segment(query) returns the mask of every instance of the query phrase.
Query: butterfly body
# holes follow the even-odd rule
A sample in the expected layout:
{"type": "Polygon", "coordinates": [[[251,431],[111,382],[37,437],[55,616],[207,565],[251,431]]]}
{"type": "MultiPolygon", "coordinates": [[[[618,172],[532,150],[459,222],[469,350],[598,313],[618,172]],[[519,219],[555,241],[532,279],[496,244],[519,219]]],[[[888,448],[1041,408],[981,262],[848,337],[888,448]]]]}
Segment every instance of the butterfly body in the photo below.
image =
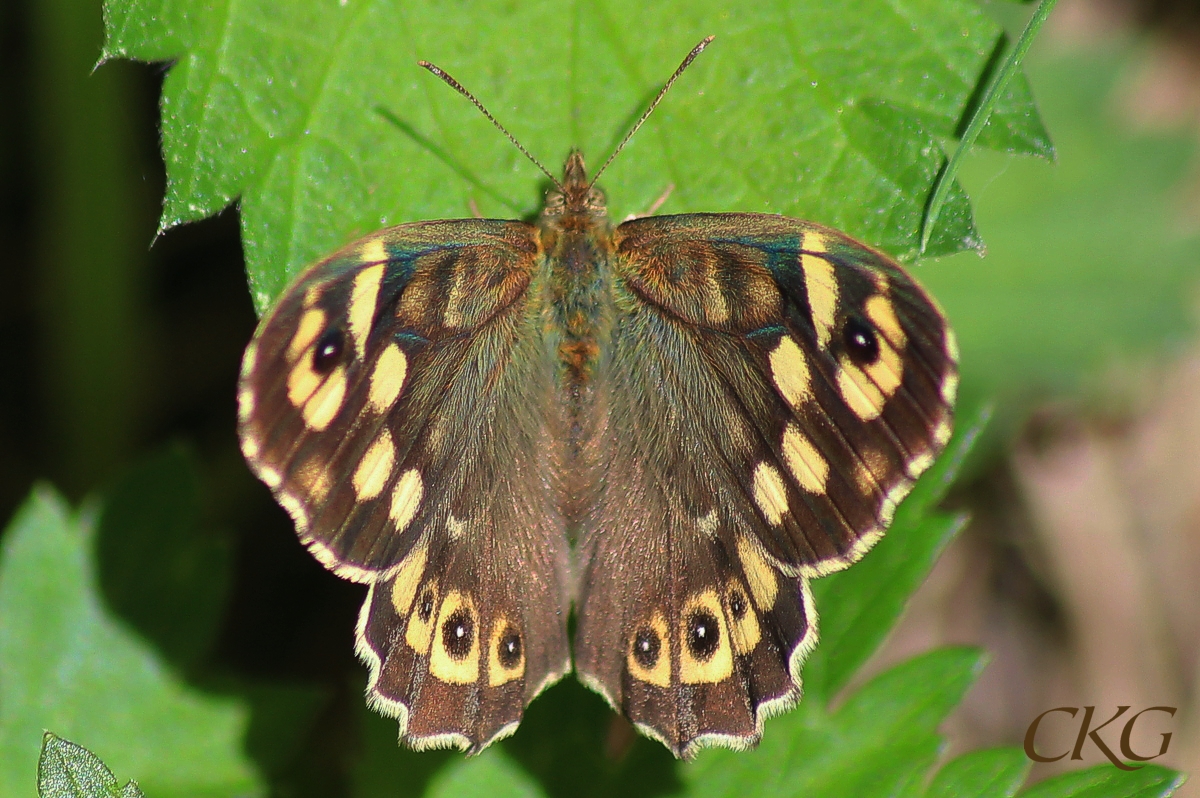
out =
{"type": "Polygon", "coordinates": [[[474,219],[400,225],[352,244],[301,275],[262,323],[245,356],[239,399],[240,435],[247,460],[294,518],[301,538],[325,566],[371,587],[356,630],[358,652],[370,669],[368,700],[400,721],[403,739],[417,747],[452,744],[476,751],[514,729],[530,699],[571,669],[643,730],[683,757],[705,743],[744,747],[761,737],[763,718],[799,700],[801,662],[816,641],[816,617],[806,580],[851,564],[883,533],[899,500],[948,441],[956,373],[953,338],[936,306],[904,271],[884,254],[817,224],[762,214],[693,214],[635,219],[614,227],[576,152],[537,223],[474,219]],[[572,607],[578,622],[573,646],[567,643],[567,619],[572,607]]]}

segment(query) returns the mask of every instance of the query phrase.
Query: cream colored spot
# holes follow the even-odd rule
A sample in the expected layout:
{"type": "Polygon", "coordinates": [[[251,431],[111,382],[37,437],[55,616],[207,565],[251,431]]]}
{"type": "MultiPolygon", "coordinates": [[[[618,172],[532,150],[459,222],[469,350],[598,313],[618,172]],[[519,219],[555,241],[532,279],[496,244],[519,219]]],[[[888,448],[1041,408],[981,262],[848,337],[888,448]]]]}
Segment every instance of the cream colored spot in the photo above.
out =
{"type": "Polygon", "coordinates": [[[742,655],[750,653],[757,645],[762,637],[756,611],[750,605],[750,599],[740,582],[732,580],[727,587],[726,599],[731,627],[730,631],[735,653],[742,655]],[[735,606],[740,606],[743,615],[738,619],[734,611],[735,606]]]}
{"type": "Polygon", "coordinates": [[[270,489],[274,490],[280,486],[282,482],[282,476],[279,471],[271,467],[259,464],[257,475],[270,489]]]}
{"type": "Polygon", "coordinates": [[[718,528],[718,518],[716,510],[712,509],[705,515],[697,519],[697,527],[700,532],[708,537],[712,537],[716,535],[718,528]]]}
{"type": "Polygon", "coordinates": [[[957,372],[951,371],[944,376],[941,388],[941,396],[945,404],[949,405],[953,405],[955,401],[959,382],[959,377],[957,372]]]}
{"type": "Polygon", "coordinates": [[[883,334],[894,349],[901,350],[905,347],[907,339],[896,315],[893,304],[887,296],[880,294],[875,294],[868,299],[865,304],[865,312],[876,328],[883,334]]]}
{"type": "Polygon", "coordinates": [[[773,379],[778,389],[791,408],[796,409],[812,398],[810,369],[805,355],[792,338],[785,335],[781,339],[777,347],[771,352],[770,359],[773,379]]]}
{"type": "Polygon", "coordinates": [[[480,662],[479,625],[474,603],[468,595],[457,591],[451,591],[446,596],[441,605],[436,626],[433,631],[433,646],[429,665],[430,673],[441,681],[458,684],[468,684],[476,682],[479,677],[480,662]],[[452,637],[457,631],[470,637],[469,648],[465,653],[457,657],[451,654],[446,645],[446,637],[452,637]]]}
{"type": "Polygon", "coordinates": [[[744,535],[737,538],[737,551],[755,605],[763,612],[770,610],[774,605],[778,592],[778,578],[775,571],[760,552],[757,545],[744,535]]]}
{"type": "Polygon", "coordinates": [[[348,313],[349,331],[360,360],[365,359],[366,345],[376,310],[377,300],[384,268],[383,264],[362,269],[355,277],[352,289],[348,313]]]}
{"type": "Polygon", "coordinates": [[[323,285],[318,283],[310,286],[305,291],[302,305],[305,310],[312,308],[320,297],[323,291],[323,285]]]}
{"type": "Polygon", "coordinates": [[[374,238],[364,243],[360,251],[359,256],[360,262],[365,263],[377,263],[388,260],[388,256],[385,248],[383,239],[379,238],[374,238]]]}
{"type": "Polygon", "coordinates": [[[944,447],[948,442],[951,436],[952,430],[951,425],[949,421],[942,421],[935,430],[933,437],[936,444],[939,448],[944,447]]]}
{"type": "Polygon", "coordinates": [[[811,232],[804,235],[802,246],[804,252],[800,258],[810,310],[816,334],[818,346],[823,349],[830,343],[839,295],[839,289],[832,262],[820,256],[827,251],[827,243],[824,236],[817,232],[811,232]]]}
{"type": "Polygon", "coordinates": [[[879,513],[879,519],[883,527],[889,526],[893,520],[896,509],[911,490],[912,486],[911,482],[905,480],[896,485],[889,491],[882,504],[879,513]]]}
{"type": "Polygon", "coordinates": [[[880,415],[887,400],[895,393],[902,381],[903,369],[902,353],[906,344],[906,337],[896,317],[892,303],[886,296],[876,294],[868,299],[865,306],[866,314],[878,332],[877,340],[879,355],[875,362],[864,366],[856,365],[847,354],[839,358],[838,386],[843,398],[859,418],[865,421],[872,420],[880,415]]]}
{"type": "Polygon", "coordinates": [[[400,394],[406,377],[407,367],[407,359],[397,344],[393,343],[385,348],[378,358],[371,374],[368,402],[374,412],[381,413],[390,408],[400,394]]]}
{"type": "Polygon", "coordinates": [[[308,400],[321,384],[321,377],[312,367],[311,360],[307,358],[295,365],[289,373],[287,382],[288,398],[294,407],[302,407],[308,400]]]}
{"type": "Polygon", "coordinates": [[[410,469],[402,475],[393,489],[391,505],[389,515],[395,525],[395,532],[403,531],[415,516],[419,508],[423,493],[423,481],[417,469],[410,469]]]}
{"type": "Polygon", "coordinates": [[[239,375],[241,379],[245,379],[255,368],[257,361],[258,343],[257,338],[250,342],[245,351],[243,357],[241,369],[239,375]]]}
{"type": "Polygon", "coordinates": [[[883,394],[864,372],[851,362],[848,357],[843,356],[840,360],[841,365],[837,374],[837,382],[840,393],[847,404],[860,419],[867,421],[877,418],[882,411],[884,403],[883,394]]]}
{"type": "Polygon", "coordinates": [[[330,372],[321,385],[305,403],[302,413],[306,425],[317,432],[326,429],[341,409],[347,386],[346,366],[342,365],[330,372]]]}
{"type": "Polygon", "coordinates": [[[286,491],[282,491],[276,495],[276,499],[294,521],[299,531],[307,530],[309,522],[309,517],[305,503],[299,498],[286,491]]]}
{"type": "Polygon", "coordinates": [[[948,327],[945,331],[945,351],[952,361],[956,363],[959,361],[960,353],[959,347],[955,333],[948,327]]]}
{"type": "Polygon", "coordinates": [[[879,359],[865,368],[858,367],[846,354],[839,358],[840,367],[837,374],[837,384],[843,398],[857,416],[864,421],[873,420],[880,415],[886,402],[896,391],[902,380],[903,363],[900,354],[884,341],[879,339],[879,359]]]}
{"type": "Polygon", "coordinates": [[[934,457],[930,452],[926,452],[919,455],[914,456],[907,465],[906,471],[911,478],[915,479],[932,465],[934,461],[934,457]]]}
{"type": "Polygon", "coordinates": [[[439,592],[436,580],[432,580],[419,588],[415,602],[412,606],[405,634],[405,642],[416,651],[423,655],[429,652],[437,619],[436,611],[439,592]]]}
{"type": "Polygon", "coordinates": [[[679,642],[680,646],[680,681],[686,684],[715,683],[722,681],[731,675],[733,662],[729,636],[722,607],[716,591],[709,590],[688,599],[681,617],[679,642]],[[705,628],[706,635],[717,634],[717,647],[707,659],[697,657],[689,644],[694,621],[702,620],[705,615],[716,621],[717,629],[705,628]]]}
{"type": "Polygon", "coordinates": [[[494,623],[489,643],[488,674],[488,685],[494,687],[499,686],[513,680],[521,678],[525,671],[525,661],[524,642],[518,635],[519,656],[518,660],[510,666],[505,666],[500,657],[502,647],[506,638],[517,631],[504,616],[500,616],[494,623]]]}
{"type": "Polygon", "coordinates": [[[666,623],[661,614],[655,613],[648,622],[637,626],[628,643],[627,666],[630,673],[634,678],[663,688],[669,687],[671,682],[671,665],[670,640],[666,623]],[[659,647],[657,654],[649,667],[643,666],[637,655],[638,638],[647,632],[654,635],[659,647]]]}
{"type": "Polygon", "coordinates": [[[447,519],[447,531],[451,540],[458,540],[464,536],[466,529],[465,524],[451,513],[447,519]]]}
{"type": "Polygon", "coordinates": [[[251,437],[246,436],[241,438],[241,450],[244,456],[248,460],[257,460],[260,450],[259,444],[257,440],[251,437]]]}
{"type": "Polygon", "coordinates": [[[239,388],[237,396],[238,402],[238,420],[244,423],[253,415],[256,405],[254,392],[247,386],[244,385],[239,388]]]}
{"type": "Polygon", "coordinates": [[[427,539],[422,539],[406,556],[402,561],[392,582],[391,591],[391,598],[392,604],[398,616],[402,618],[408,615],[410,609],[426,565],[428,546],[427,539]]]}
{"type": "Polygon", "coordinates": [[[824,494],[829,471],[829,465],[807,436],[806,437],[794,423],[788,423],[784,433],[782,443],[783,453],[790,472],[803,489],[812,494],[824,494]]]}
{"type": "Polygon", "coordinates": [[[779,526],[782,522],[784,514],[788,512],[788,506],[786,488],[782,476],[777,469],[765,462],[761,462],[755,469],[753,477],[753,490],[754,498],[763,514],[772,525],[779,526]]]}
{"type": "Polygon", "coordinates": [[[382,428],[360,461],[352,477],[352,483],[359,502],[375,498],[384,488],[391,475],[395,461],[395,448],[392,437],[387,428],[382,428]]]}
{"type": "Polygon", "coordinates": [[[326,322],[326,313],[320,309],[313,309],[304,313],[287,350],[287,359],[291,362],[296,361],[300,354],[308,350],[325,326],[326,322]]]}

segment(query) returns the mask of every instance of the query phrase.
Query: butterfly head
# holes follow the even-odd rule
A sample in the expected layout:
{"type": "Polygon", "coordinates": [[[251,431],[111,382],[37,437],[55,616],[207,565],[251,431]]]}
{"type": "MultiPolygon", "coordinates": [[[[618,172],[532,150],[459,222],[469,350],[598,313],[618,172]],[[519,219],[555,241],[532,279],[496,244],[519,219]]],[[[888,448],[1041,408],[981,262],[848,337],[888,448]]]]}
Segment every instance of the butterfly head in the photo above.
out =
{"type": "Polygon", "coordinates": [[[606,201],[603,192],[588,181],[583,155],[579,150],[572,150],[564,166],[564,176],[562,182],[557,184],[556,189],[548,195],[542,215],[551,218],[575,217],[596,218],[603,219],[607,216],[606,201]]]}

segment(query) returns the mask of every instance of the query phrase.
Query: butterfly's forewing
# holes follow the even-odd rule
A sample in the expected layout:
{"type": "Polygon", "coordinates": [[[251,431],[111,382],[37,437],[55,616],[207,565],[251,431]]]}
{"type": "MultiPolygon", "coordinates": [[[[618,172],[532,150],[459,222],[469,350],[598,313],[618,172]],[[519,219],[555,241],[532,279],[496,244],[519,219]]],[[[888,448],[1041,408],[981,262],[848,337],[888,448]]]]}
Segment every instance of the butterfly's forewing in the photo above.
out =
{"type": "Polygon", "coordinates": [[[540,259],[535,228],[520,222],[466,220],[403,225],[357,242],[310,269],[290,288],[261,326],[245,356],[239,395],[239,430],[246,459],[295,520],[298,533],[320,561],[340,575],[371,585],[357,628],[358,652],[370,668],[369,701],[399,719],[404,738],[416,747],[450,744],[477,749],[513,728],[533,695],[569,669],[566,635],[566,546],[564,526],[551,493],[547,409],[552,406],[553,370],[544,353],[537,265],[540,259]]]}
{"type": "Polygon", "coordinates": [[[861,556],[887,527],[897,503],[948,441],[957,376],[953,338],[932,300],[893,261],[839,233],[805,222],[762,214],[709,214],[639,219],[615,230],[614,287],[618,311],[609,354],[602,358],[595,385],[605,412],[592,445],[600,469],[597,500],[583,524],[575,667],[636,723],[682,756],[711,742],[740,748],[759,739],[762,719],[798,700],[800,665],[817,638],[807,579],[846,566],[861,556]]]}

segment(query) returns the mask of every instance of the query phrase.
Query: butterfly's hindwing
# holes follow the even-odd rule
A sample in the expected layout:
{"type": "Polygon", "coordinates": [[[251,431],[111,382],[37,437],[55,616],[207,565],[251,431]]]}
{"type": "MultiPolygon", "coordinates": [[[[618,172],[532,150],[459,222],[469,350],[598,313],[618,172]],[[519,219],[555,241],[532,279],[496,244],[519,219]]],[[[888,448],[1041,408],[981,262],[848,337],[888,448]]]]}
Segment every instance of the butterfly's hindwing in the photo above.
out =
{"type": "Polygon", "coordinates": [[[450,744],[479,748],[513,727],[536,692],[568,669],[565,629],[566,534],[548,485],[547,415],[553,395],[553,373],[542,343],[535,229],[520,222],[469,221],[403,225],[358,242],[306,272],[264,321],[244,361],[239,406],[241,439],[247,459],[293,517],[301,538],[324,564],[343,576],[372,585],[360,618],[357,649],[370,668],[369,698],[376,706],[400,719],[405,736],[415,746],[450,744]]]}
{"type": "Polygon", "coordinates": [[[806,579],[843,567],[862,555],[887,526],[897,503],[947,442],[956,375],[952,340],[939,311],[903,271],[886,257],[826,228],[780,217],[744,214],[694,215],[628,221],[615,232],[618,319],[596,383],[611,408],[595,440],[602,489],[583,530],[576,664],[582,674],[634,720],[682,755],[703,744],[747,745],[759,738],[762,717],[798,699],[800,664],[815,640],[815,612],[808,598],[806,579]]]}

